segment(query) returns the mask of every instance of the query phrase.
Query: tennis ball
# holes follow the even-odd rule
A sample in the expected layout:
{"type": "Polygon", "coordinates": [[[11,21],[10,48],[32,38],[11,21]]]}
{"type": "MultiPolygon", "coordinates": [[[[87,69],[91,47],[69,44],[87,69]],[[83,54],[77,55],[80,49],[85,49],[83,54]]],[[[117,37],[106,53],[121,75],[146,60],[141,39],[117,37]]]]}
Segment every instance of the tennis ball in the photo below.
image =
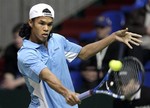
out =
{"type": "Polygon", "coordinates": [[[118,60],[111,60],[109,63],[109,68],[110,66],[111,70],[115,71],[119,71],[122,67],[122,62],[118,60]]]}

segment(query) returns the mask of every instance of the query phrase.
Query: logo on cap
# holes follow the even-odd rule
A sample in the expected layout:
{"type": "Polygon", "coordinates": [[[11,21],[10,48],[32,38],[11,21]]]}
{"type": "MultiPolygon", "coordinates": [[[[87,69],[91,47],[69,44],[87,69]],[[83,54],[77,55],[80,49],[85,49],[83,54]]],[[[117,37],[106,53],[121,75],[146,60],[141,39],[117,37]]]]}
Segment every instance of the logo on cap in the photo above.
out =
{"type": "Polygon", "coordinates": [[[45,9],[41,12],[45,15],[43,16],[52,16],[52,14],[50,10],[46,8],[47,9],[45,9]]]}

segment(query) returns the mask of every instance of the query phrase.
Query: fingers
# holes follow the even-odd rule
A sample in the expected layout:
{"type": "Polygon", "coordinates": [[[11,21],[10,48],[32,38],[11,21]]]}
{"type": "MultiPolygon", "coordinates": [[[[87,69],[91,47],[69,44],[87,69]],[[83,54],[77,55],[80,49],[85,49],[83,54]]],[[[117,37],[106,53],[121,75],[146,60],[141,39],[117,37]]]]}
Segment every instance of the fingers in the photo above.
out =
{"type": "Polygon", "coordinates": [[[71,93],[66,97],[66,101],[69,105],[73,106],[73,105],[81,103],[81,102],[77,97],[76,93],[73,92],[71,93]]]}
{"type": "Polygon", "coordinates": [[[135,42],[140,44],[141,42],[142,44],[142,41],[136,38],[131,37],[131,40],[135,42]]]}
{"type": "Polygon", "coordinates": [[[142,36],[138,34],[129,32],[126,32],[126,37],[125,35],[126,39],[125,37],[126,42],[125,42],[128,47],[132,49],[132,45],[131,47],[130,43],[135,45],[138,46],[143,42],[138,38],[141,38],[142,36]]]}
{"type": "MultiPolygon", "coordinates": [[[[139,46],[142,42],[141,40],[135,38],[131,38],[131,41],[134,41],[136,43],[135,45],[139,46]]],[[[133,44],[134,44],[134,43],[133,44]]]]}
{"type": "Polygon", "coordinates": [[[120,33],[125,34],[128,30],[128,28],[124,29],[119,31],[122,32],[120,33]]]}
{"type": "MultiPolygon", "coordinates": [[[[141,35],[129,32],[126,33],[131,36],[128,37],[130,38],[128,43],[131,43],[137,46],[139,46],[142,42],[139,38],[143,37],[141,35]]],[[[131,48],[131,47],[130,46],[130,48],[131,48]]]]}
{"type": "Polygon", "coordinates": [[[68,104],[72,106],[76,104],[77,104],[72,98],[72,97],[66,99],[67,104],[68,104]]]}
{"type": "Polygon", "coordinates": [[[133,49],[133,48],[128,42],[124,43],[131,49],[133,49]]]}
{"type": "Polygon", "coordinates": [[[143,36],[135,33],[127,32],[126,33],[128,34],[135,37],[140,38],[143,36]]]}
{"type": "Polygon", "coordinates": [[[125,28],[124,30],[125,34],[128,30],[128,28],[125,28]]]}
{"type": "Polygon", "coordinates": [[[138,34],[130,32],[128,32],[128,28],[122,30],[120,30],[116,32],[115,31],[116,39],[117,40],[121,42],[124,42],[128,47],[132,49],[132,45],[131,47],[130,43],[138,46],[143,42],[138,38],[141,38],[142,36],[138,34]]]}
{"type": "Polygon", "coordinates": [[[130,44],[130,43],[136,45],[137,46],[141,45],[139,43],[134,40],[130,39],[126,41],[125,40],[125,44],[131,49],[133,49],[133,48],[130,44]]]}
{"type": "Polygon", "coordinates": [[[132,38],[125,42],[125,44],[131,49],[133,49],[131,45],[130,44],[130,43],[135,45],[138,46],[139,46],[142,41],[135,38],[132,38]]]}
{"type": "Polygon", "coordinates": [[[133,45],[139,46],[140,44],[135,42],[135,41],[130,40],[130,43],[135,44],[133,45]]]}
{"type": "Polygon", "coordinates": [[[128,30],[128,28],[125,29],[121,30],[120,30],[114,33],[117,35],[120,36],[124,36],[128,30]]]}

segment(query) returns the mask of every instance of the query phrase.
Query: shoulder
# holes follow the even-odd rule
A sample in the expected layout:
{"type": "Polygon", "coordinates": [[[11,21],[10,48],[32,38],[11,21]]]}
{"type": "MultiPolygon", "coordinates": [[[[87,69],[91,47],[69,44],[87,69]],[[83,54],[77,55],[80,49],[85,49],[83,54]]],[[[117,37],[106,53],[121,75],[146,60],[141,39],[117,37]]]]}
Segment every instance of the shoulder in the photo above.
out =
{"type": "Polygon", "coordinates": [[[52,33],[52,35],[51,40],[52,40],[58,43],[58,44],[62,44],[66,43],[66,39],[67,40],[63,35],[55,33],[52,33]]]}
{"type": "Polygon", "coordinates": [[[38,54],[36,50],[37,49],[27,48],[22,48],[18,51],[17,55],[19,56],[17,56],[19,61],[24,61],[29,58],[33,58],[34,56],[38,56],[38,54]]]}
{"type": "Polygon", "coordinates": [[[64,39],[65,37],[63,35],[56,33],[52,33],[52,38],[55,39],[64,39]]]}

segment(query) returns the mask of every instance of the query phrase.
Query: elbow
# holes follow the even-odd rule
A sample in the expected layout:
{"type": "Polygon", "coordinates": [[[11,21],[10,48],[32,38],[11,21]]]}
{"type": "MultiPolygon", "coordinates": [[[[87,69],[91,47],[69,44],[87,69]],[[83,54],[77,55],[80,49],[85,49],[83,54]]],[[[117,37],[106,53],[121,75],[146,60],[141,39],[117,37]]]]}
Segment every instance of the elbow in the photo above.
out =
{"type": "Polygon", "coordinates": [[[78,56],[79,58],[83,60],[87,60],[89,57],[86,51],[85,52],[81,52],[78,56]]]}
{"type": "Polygon", "coordinates": [[[40,77],[41,80],[46,81],[50,78],[48,77],[51,77],[51,74],[47,68],[44,68],[40,73],[39,77],[40,77]]]}
{"type": "Polygon", "coordinates": [[[90,58],[86,56],[83,56],[79,59],[86,60],[90,58]]]}

